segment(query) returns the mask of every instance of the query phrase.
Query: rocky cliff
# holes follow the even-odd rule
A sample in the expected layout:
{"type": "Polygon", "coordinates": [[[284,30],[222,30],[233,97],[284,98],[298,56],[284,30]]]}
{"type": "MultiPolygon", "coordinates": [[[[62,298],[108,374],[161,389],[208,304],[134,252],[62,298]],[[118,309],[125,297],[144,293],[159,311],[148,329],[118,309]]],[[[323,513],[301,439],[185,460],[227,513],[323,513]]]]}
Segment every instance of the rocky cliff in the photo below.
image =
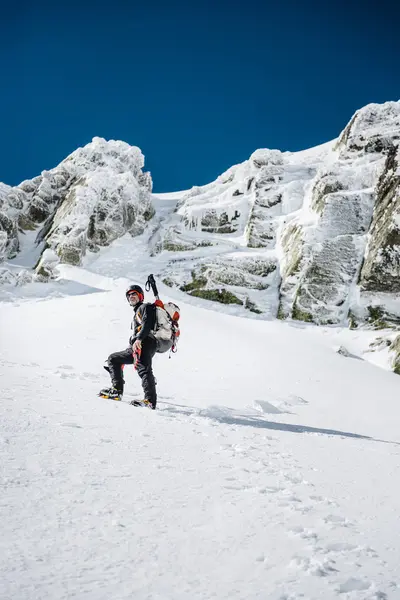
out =
{"type": "Polygon", "coordinates": [[[101,246],[109,245],[112,241],[128,232],[132,235],[139,235],[154,214],[151,201],[152,180],[150,174],[143,172],[144,158],[140,150],[120,141],[107,141],[95,137],[92,142],[74,152],[55,168],[12,188],[5,186],[0,189],[0,260],[16,258],[20,249],[21,239],[30,231],[35,231],[35,245],[41,244],[43,254],[36,270],[41,276],[46,276],[46,257],[55,255],[63,262],[79,265],[87,252],[97,252],[101,246]]]}

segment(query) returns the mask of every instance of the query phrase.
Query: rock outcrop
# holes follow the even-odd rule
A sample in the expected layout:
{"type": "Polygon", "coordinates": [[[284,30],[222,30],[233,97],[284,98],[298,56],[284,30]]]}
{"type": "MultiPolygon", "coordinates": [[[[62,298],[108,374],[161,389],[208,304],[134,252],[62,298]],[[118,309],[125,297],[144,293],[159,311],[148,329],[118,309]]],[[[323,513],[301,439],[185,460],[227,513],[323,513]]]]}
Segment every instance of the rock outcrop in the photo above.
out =
{"type": "Polygon", "coordinates": [[[360,285],[363,290],[377,292],[400,293],[400,151],[399,147],[393,145],[389,147],[384,168],[376,186],[375,206],[372,223],[369,232],[369,239],[360,278],[360,285]]]}
{"type": "MultiPolygon", "coordinates": [[[[29,230],[37,230],[36,243],[43,243],[43,249],[52,249],[58,256],[61,262],[80,265],[87,251],[97,252],[100,246],[106,246],[126,233],[137,235],[143,231],[146,223],[154,214],[151,199],[152,182],[150,174],[143,172],[144,158],[140,150],[120,141],[107,141],[95,137],[91,143],[73,153],[54,169],[44,172],[33,180],[25,181],[16,187],[4,189],[0,196],[0,258],[12,259],[17,255],[20,245],[20,235],[29,230]]],[[[40,260],[37,269],[43,269],[40,260]]]]}
{"type": "MultiPolygon", "coordinates": [[[[400,137],[400,102],[380,105],[370,105],[358,111],[342,134],[313,181],[300,212],[283,227],[281,241],[283,249],[280,315],[318,323],[345,323],[350,312],[363,321],[367,316],[366,306],[371,304],[371,297],[364,292],[387,295],[396,294],[400,288],[400,241],[398,225],[399,206],[398,144],[400,137]]],[[[393,297],[388,301],[393,306],[393,297]]],[[[400,317],[400,304],[397,311],[400,317]]]]}

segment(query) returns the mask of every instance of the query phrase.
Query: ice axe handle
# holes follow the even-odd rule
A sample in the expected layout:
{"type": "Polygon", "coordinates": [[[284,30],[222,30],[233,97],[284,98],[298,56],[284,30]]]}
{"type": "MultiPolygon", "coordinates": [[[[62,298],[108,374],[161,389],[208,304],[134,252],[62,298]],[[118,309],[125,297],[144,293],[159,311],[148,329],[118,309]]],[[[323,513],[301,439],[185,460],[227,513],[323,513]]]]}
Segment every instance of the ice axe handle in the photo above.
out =
{"type": "Polygon", "coordinates": [[[150,274],[145,285],[145,287],[146,291],[150,291],[150,287],[152,290],[154,295],[158,300],[158,292],[155,280],[153,274],[150,274]]]}

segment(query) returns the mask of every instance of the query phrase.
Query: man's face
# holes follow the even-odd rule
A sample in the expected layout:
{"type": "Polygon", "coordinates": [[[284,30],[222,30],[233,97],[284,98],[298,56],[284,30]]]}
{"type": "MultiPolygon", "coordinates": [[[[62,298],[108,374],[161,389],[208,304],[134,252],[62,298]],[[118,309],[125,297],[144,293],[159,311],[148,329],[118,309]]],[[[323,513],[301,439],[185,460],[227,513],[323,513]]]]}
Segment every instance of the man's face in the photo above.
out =
{"type": "Polygon", "coordinates": [[[128,294],[128,301],[131,306],[136,306],[136,305],[139,301],[139,297],[137,293],[136,292],[132,292],[128,294]]]}

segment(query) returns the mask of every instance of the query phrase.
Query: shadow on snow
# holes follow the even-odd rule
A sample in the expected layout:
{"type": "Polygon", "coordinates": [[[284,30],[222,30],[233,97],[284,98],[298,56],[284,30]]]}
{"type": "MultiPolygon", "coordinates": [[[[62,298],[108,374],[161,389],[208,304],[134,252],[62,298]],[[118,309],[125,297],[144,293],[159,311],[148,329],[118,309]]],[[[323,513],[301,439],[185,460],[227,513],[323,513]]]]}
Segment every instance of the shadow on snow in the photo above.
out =
{"type": "Polygon", "coordinates": [[[198,416],[206,418],[222,423],[230,425],[243,426],[295,433],[302,433],[334,436],[379,442],[400,445],[400,443],[384,440],[377,439],[372,437],[355,433],[338,430],[323,428],[297,424],[292,424],[270,421],[256,416],[243,414],[227,407],[215,406],[211,406],[206,409],[200,409],[183,405],[175,404],[168,402],[159,402],[168,406],[162,412],[169,412],[173,414],[179,413],[187,416],[198,416]]]}

